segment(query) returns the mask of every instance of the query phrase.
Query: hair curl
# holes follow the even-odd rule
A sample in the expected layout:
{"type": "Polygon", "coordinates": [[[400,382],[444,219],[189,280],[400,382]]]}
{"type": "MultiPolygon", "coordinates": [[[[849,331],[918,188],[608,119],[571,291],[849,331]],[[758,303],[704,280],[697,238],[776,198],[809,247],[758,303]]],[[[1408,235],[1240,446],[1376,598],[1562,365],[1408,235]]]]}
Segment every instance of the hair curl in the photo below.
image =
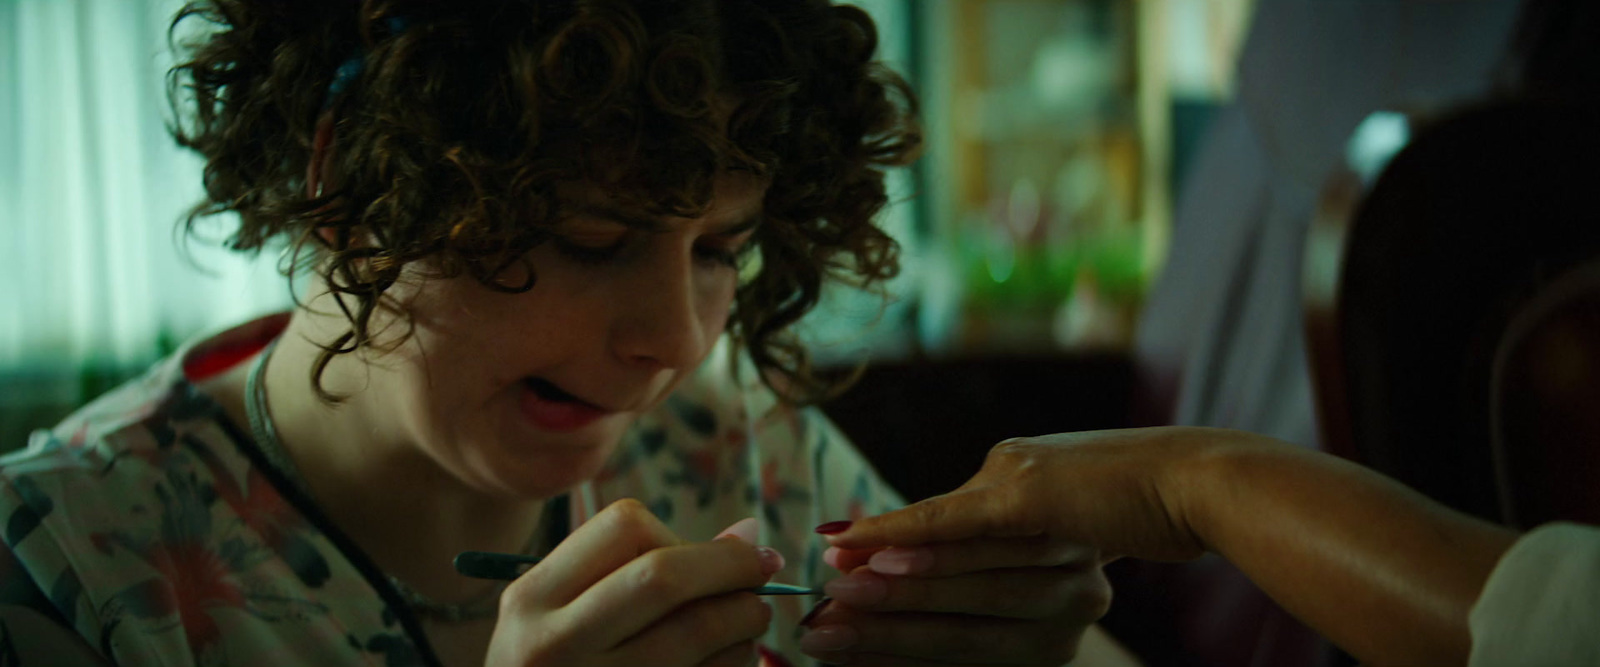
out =
{"type": "Polygon", "coordinates": [[[172,22],[173,35],[188,20],[204,21],[205,33],[178,45],[184,60],[169,73],[169,98],[180,121],[171,129],[178,143],[205,156],[204,197],[184,222],[191,234],[197,219],[234,210],[242,220],[230,246],[256,252],[280,238],[320,273],[351,323],[349,332],[324,347],[311,373],[312,388],[327,401],[320,377],[331,358],[372,345],[370,318],[406,266],[421,261],[444,277],[467,273],[492,290],[531,290],[534,274],[521,262],[525,252],[545,240],[562,210],[557,183],[590,183],[627,198],[621,203],[655,215],[695,216],[706,209],[719,170],[748,169],[770,180],[756,238],[761,268],[738,289],[728,327],[747,347],[767,383],[795,402],[821,399],[834,385],[815,374],[790,327],[816,304],[826,276],[851,277],[867,285],[897,272],[897,245],[871,221],[886,202],[883,168],[911,162],[921,149],[915,97],[902,79],[873,60],[878,34],[863,11],[818,0],[723,0],[643,1],[211,0],[188,3],[172,22]],[[308,198],[306,176],[318,120],[331,111],[337,138],[336,187],[308,198]],[[329,95],[335,71],[355,57],[362,67],[345,92],[329,95]],[[739,101],[730,114],[716,112],[721,96],[739,101]],[[514,265],[527,270],[527,280],[505,282],[514,265]]]}

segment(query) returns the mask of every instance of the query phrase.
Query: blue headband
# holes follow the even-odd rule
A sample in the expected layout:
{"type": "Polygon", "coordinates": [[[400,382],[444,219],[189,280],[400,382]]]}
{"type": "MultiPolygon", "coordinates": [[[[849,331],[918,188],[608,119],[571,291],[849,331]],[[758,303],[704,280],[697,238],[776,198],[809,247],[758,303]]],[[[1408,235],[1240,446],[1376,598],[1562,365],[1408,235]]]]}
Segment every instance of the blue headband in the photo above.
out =
{"type": "MultiPolygon", "coordinates": [[[[335,71],[334,76],[328,87],[322,111],[326,112],[332,108],[337,100],[353,83],[363,73],[365,53],[359,50],[339,65],[335,71]]],[[[409,26],[409,21],[402,17],[390,17],[384,20],[392,35],[396,35],[404,31],[409,26]]]]}

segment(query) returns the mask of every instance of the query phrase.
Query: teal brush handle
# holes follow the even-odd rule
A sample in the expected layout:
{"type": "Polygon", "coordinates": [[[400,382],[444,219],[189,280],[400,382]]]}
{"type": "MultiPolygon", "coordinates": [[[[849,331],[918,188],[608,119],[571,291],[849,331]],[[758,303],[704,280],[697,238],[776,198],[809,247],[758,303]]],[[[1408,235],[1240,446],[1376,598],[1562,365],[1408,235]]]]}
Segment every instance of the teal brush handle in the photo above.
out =
{"type": "MultiPolygon", "coordinates": [[[[515,579],[541,560],[542,556],[476,551],[463,551],[454,558],[453,565],[457,572],[465,576],[482,579],[511,580],[515,579]]],[[[758,595],[806,595],[821,594],[821,589],[778,583],[774,583],[750,590],[758,595]]]]}

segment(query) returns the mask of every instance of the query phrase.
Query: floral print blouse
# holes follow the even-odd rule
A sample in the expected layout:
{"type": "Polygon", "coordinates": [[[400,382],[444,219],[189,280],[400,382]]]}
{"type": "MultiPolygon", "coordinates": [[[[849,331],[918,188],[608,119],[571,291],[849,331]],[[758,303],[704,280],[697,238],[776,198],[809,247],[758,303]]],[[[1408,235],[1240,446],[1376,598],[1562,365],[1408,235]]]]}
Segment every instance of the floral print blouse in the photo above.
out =
{"type": "MultiPolygon", "coordinates": [[[[248,435],[192,383],[198,368],[209,374],[255,352],[213,343],[224,335],[187,346],[141,377],[95,400],[53,429],[34,433],[26,448],[0,459],[0,609],[26,608],[38,614],[0,613],[0,664],[58,664],[61,655],[98,653],[102,660],[124,666],[257,665],[437,665],[417,618],[379,570],[319,509],[267,463],[248,435]]],[[[786,406],[752,376],[748,362],[736,363],[726,339],[675,394],[634,426],[602,473],[567,496],[567,525],[575,527],[618,498],[637,498],[685,540],[707,540],[739,519],[755,515],[761,522],[761,542],[787,555],[790,564],[776,579],[810,586],[835,576],[821,558],[822,544],[809,530],[817,524],[887,511],[902,502],[819,411],[786,406]]],[[[797,650],[798,622],[816,599],[786,595],[767,599],[777,612],[761,647],[764,666],[814,664],[797,650]]]]}

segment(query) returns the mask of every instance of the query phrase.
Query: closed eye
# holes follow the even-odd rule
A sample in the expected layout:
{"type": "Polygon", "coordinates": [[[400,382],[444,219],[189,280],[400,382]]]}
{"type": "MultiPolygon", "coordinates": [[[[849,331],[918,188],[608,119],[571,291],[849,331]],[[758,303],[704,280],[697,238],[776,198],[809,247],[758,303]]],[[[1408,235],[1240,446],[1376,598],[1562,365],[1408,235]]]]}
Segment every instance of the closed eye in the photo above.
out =
{"type": "Polygon", "coordinates": [[[761,220],[757,217],[742,222],[732,227],[707,235],[705,244],[697,245],[696,254],[722,266],[738,269],[757,244],[754,239],[761,220]]]}
{"type": "Polygon", "coordinates": [[[734,247],[727,247],[711,245],[705,245],[697,246],[695,251],[698,257],[706,261],[712,262],[718,265],[737,269],[754,248],[756,244],[747,242],[734,247]]]}

